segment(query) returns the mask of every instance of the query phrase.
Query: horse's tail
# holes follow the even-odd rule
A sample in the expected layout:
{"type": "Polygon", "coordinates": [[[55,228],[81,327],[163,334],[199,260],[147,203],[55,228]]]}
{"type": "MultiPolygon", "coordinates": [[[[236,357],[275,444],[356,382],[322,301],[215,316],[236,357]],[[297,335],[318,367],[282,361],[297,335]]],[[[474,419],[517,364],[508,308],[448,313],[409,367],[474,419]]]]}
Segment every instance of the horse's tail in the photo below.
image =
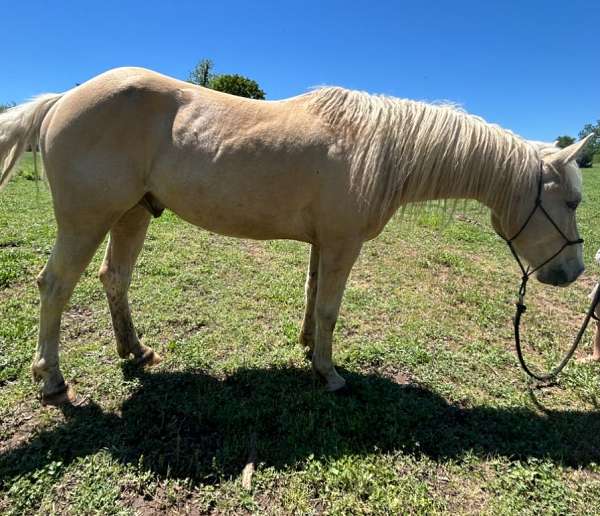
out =
{"type": "Polygon", "coordinates": [[[11,108],[0,114],[0,192],[6,186],[13,174],[15,165],[20,157],[30,145],[34,153],[34,167],[35,165],[35,154],[38,144],[40,128],[44,118],[52,106],[61,98],[64,94],[43,94],[28,102],[11,108]]]}

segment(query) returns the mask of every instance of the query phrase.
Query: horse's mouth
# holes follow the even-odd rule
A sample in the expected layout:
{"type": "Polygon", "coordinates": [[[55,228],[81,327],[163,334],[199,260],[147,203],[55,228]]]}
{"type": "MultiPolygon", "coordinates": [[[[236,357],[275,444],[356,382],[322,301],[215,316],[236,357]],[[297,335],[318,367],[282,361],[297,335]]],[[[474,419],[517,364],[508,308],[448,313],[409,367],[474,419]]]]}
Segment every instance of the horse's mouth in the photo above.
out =
{"type": "Polygon", "coordinates": [[[562,269],[552,269],[547,272],[539,271],[536,277],[541,283],[559,287],[566,287],[572,284],[584,271],[586,267],[582,267],[575,273],[569,274],[562,269]]]}

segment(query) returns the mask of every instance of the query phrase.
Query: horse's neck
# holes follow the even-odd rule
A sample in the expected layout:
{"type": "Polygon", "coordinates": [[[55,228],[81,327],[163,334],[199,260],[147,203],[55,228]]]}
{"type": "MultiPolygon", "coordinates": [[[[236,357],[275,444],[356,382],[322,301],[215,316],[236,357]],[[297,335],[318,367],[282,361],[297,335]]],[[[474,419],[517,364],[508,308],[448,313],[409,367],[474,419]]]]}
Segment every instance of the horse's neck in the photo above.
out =
{"type": "Polygon", "coordinates": [[[515,190],[528,187],[531,183],[526,181],[519,187],[521,180],[517,176],[520,172],[516,167],[512,166],[509,156],[494,156],[493,161],[477,147],[468,163],[461,162],[444,165],[433,173],[425,170],[423,176],[411,174],[402,186],[397,205],[419,202],[462,199],[475,200],[494,210],[501,209],[507,196],[511,198],[517,198],[523,192],[515,190]],[[498,167],[497,163],[506,164],[498,167]],[[480,162],[481,166],[473,165],[480,162]]]}

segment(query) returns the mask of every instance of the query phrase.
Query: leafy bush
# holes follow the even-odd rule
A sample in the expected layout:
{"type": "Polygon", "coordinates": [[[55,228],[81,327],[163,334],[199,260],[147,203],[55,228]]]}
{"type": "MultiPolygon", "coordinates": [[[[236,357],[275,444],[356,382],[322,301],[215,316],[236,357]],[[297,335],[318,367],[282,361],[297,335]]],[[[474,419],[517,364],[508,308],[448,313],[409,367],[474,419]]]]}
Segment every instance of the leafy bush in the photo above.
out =
{"type": "Polygon", "coordinates": [[[264,100],[265,94],[256,81],[238,74],[216,74],[212,73],[213,63],[210,59],[202,59],[189,74],[188,81],[194,84],[234,95],[253,99],[264,100]]]}

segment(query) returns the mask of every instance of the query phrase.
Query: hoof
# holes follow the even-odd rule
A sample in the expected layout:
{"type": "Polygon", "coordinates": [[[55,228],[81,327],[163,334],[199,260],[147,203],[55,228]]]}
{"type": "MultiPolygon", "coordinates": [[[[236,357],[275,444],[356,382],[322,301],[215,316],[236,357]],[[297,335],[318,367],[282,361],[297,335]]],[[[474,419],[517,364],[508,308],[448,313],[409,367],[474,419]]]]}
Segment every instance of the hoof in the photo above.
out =
{"type": "Polygon", "coordinates": [[[334,390],[327,389],[329,390],[327,391],[338,396],[343,397],[347,397],[351,395],[352,393],[352,389],[347,383],[334,390]]]}
{"type": "Polygon", "coordinates": [[[325,390],[328,392],[338,394],[344,394],[348,392],[349,388],[345,380],[339,376],[332,378],[328,381],[322,375],[321,377],[325,382],[325,390]]]}
{"type": "Polygon", "coordinates": [[[312,370],[314,379],[318,379],[325,383],[325,389],[327,392],[336,393],[345,389],[348,389],[346,381],[337,373],[333,367],[325,374],[322,373],[315,367],[314,360],[312,370]]]}
{"type": "Polygon", "coordinates": [[[142,367],[146,366],[151,367],[158,364],[162,361],[160,355],[150,348],[146,347],[141,355],[134,358],[133,363],[137,366],[142,366],[142,367]]]}
{"type": "Polygon", "coordinates": [[[42,406],[52,406],[71,405],[78,406],[84,403],[85,399],[78,396],[74,390],[69,385],[65,383],[63,388],[60,390],[50,394],[42,394],[42,406]]]}

